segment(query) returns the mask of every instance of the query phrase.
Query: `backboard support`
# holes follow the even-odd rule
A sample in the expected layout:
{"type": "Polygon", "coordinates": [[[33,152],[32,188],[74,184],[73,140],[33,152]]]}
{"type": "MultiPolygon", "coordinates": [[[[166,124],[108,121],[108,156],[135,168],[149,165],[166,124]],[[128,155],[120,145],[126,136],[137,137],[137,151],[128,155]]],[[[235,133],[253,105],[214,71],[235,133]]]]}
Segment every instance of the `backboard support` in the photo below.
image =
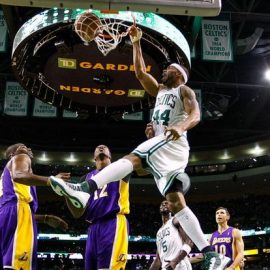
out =
{"type": "Polygon", "coordinates": [[[0,0],[0,4],[9,5],[22,6],[39,7],[50,8],[54,7],[65,8],[79,8],[88,9],[88,8],[105,11],[130,11],[149,12],[153,12],[157,14],[179,15],[194,16],[203,16],[208,17],[213,16],[217,16],[220,12],[222,4],[221,5],[221,0],[162,0],[155,1],[151,0],[100,0],[96,1],[80,0],[76,1],[72,0],[59,1],[55,0],[0,0]]]}

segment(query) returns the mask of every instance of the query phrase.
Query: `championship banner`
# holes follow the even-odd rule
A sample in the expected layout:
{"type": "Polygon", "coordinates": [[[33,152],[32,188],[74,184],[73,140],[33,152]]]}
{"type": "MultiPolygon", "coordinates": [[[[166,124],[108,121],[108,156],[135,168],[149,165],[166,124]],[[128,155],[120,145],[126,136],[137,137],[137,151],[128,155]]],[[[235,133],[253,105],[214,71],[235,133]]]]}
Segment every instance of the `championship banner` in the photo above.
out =
{"type": "Polygon", "coordinates": [[[222,61],[233,61],[232,42],[230,25],[229,21],[222,21],[206,20],[202,20],[202,36],[203,56],[203,60],[222,61]]]}
{"type": "Polygon", "coordinates": [[[67,110],[63,110],[63,117],[66,118],[77,118],[78,115],[77,112],[75,112],[67,110]]]}
{"type": "Polygon", "coordinates": [[[45,118],[56,117],[57,113],[56,107],[53,106],[49,104],[45,103],[42,101],[36,98],[35,99],[35,100],[33,112],[33,116],[36,117],[43,117],[45,118]]]}
{"type": "Polygon", "coordinates": [[[123,120],[138,121],[144,120],[143,119],[143,112],[137,112],[133,113],[127,113],[123,115],[123,120]]]}
{"type": "Polygon", "coordinates": [[[4,11],[0,10],[0,52],[5,52],[6,50],[6,43],[7,31],[7,27],[6,22],[4,18],[3,12],[4,11]]]}
{"type": "Polygon", "coordinates": [[[14,116],[26,116],[27,114],[28,97],[28,93],[20,86],[18,82],[15,82],[7,81],[6,84],[5,98],[4,105],[4,114],[14,116]]]}

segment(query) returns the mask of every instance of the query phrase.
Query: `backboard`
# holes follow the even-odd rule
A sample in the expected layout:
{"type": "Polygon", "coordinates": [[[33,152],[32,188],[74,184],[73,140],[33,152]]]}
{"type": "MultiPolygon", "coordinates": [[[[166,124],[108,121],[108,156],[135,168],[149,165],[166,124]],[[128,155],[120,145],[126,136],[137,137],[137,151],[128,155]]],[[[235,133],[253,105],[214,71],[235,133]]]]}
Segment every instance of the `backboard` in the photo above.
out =
{"type": "Polygon", "coordinates": [[[193,16],[216,16],[220,13],[221,7],[221,0],[159,0],[155,1],[151,0],[99,0],[94,1],[80,0],[76,1],[72,0],[59,1],[55,0],[0,0],[0,4],[22,6],[44,7],[49,8],[53,7],[66,8],[81,8],[88,9],[88,8],[100,10],[130,11],[151,12],[158,14],[184,15],[193,16]]]}

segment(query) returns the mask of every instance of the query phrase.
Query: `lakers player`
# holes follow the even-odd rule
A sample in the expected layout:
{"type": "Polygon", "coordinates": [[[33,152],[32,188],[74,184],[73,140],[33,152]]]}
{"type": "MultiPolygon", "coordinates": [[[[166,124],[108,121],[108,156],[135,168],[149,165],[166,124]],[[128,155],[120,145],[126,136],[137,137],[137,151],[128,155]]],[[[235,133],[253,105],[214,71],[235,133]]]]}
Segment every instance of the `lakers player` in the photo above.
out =
{"type": "Polygon", "coordinates": [[[90,195],[94,193],[97,189],[111,182],[118,181],[133,171],[138,171],[144,169],[153,174],[158,188],[161,193],[172,205],[172,211],[186,233],[194,243],[205,256],[204,268],[208,270],[223,270],[230,259],[224,258],[213,252],[209,244],[206,240],[200,226],[198,219],[186,204],[184,196],[190,185],[190,179],[184,172],[188,162],[189,152],[189,146],[186,131],[197,125],[200,120],[200,112],[194,91],[185,85],[188,79],[188,73],[184,67],[176,63],[171,64],[164,70],[160,84],[151,75],[147,73],[140,44],[140,39],[142,35],[142,31],[135,26],[130,27],[130,36],[133,46],[133,51],[134,67],[136,76],[148,94],[156,96],[156,101],[152,119],[153,123],[153,137],[139,145],[132,153],[106,167],[99,173],[91,178],[94,181],[82,183],[79,192],[78,187],[67,184],[59,179],[51,177],[51,185],[54,191],[60,195],[67,194],[70,198],[74,199],[78,198],[74,205],[86,204],[90,195]],[[84,196],[84,202],[79,198],[84,196]]]}
{"type": "MultiPolygon", "coordinates": [[[[129,213],[129,186],[128,177],[124,177],[126,178],[117,182],[110,183],[95,191],[94,196],[91,196],[85,209],[79,209],[73,206],[71,202],[67,199],[67,203],[68,207],[75,218],[78,218],[84,214],[84,217],[89,224],[88,233],[88,237],[86,242],[85,257],[85,270],[124,270],[127,262],[128,250],[128,236],[129,226],[125,215],[129,213]]],[[[84,178],[87,181],[92,181],[91,178],[111,163],[111,153],[108,147],[104,145],[100,145],[96,147],[94,154],[96,169],[88,173],[84,178]]]]}
{"type": "Polygon", "coordinates": [[[220,253],[230,258],[231,258],[232,262],[226,270],[240,270],[240,266],[244,258],[244,243],[241,234],[239,230],[228,225],[228,222],[230,218],[230,215],[227,208],[219,207],[216,211],[216,221],[218,225],[218,230],[213,233],[211,237],[209,242],[216,252],[220,253]]]}
{"type": "Polygon", "coordinates": [[[162,227],[158,231],[156,237],[157,251],[157,255],[151,266],[149,270],[159,270],[160,268],[163,270],[175,269],[178,270],[190,270],[192,269],[191,265],[187,256],[191,250],[193,244],[184,232],[176,218],[172,217],[168,201],[163,201],[160,206],[160,212],[162,220],[162,227]]]}
{"type": "MultiPolygon", "coordinates": [[[[36,270],[37,253],[37,235],[36,222],[44,222],[55,227],[62,226],[66,227],[59,218],[55,219],[54,216],[49,216],[34,215],[37,209],[37,195],[34,185],[44,186],[48,185],[48,177],[36,175],[32,173],[31,162],[33,155],[31,149],[26,147],[24,144],[18,143],[8,147],[6,151],[6,156],[8,160],[0,179],[0,240],[0,250],[4,269],[25,270],[36,270]]],[[[65,180],[69,178],[69,173],[62,173],[57,176],[65,180]]]]}

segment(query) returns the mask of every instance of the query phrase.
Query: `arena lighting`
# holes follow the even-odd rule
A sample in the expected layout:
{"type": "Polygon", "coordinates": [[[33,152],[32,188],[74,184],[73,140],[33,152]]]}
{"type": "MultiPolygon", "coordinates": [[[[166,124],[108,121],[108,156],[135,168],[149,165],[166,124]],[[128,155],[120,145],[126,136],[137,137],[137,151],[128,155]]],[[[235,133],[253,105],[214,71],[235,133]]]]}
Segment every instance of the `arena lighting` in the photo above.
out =
{"type": "Polygon", "coordinates": [[[74,153],[70,153],[70,156],[69,157],[65,159],[65,161],[70,162],[77,162],[78,161],[77,157],[76,159],[74,153]]]}
{"type": "Polygon", "coordinates": [[[257,142],[255,146],[255,147],[246,151],[248,154],[257,155],[257,156],[262,154],[264,153],[266,149],[265,149],[261,147],[260,146],[257,142]]]}
{"type": "Polygon", "coordinates": [[[270,81],[270,69],[268,69],[265,73],[265,78],[270,81]]]}
{"type": "Polygon", "coordinates": [[[224,150],[224,151],[223,155],[219,157],[219,158],[223,160],[230,159],[233,157],[229,155],[227,150],[224,150]]]}
{"type": "Polygon", "coordinates": [[[41,156],[37,158],[39,161],[46,162],[50,160],[48,157],[46,152],[43,152],[41,156]]]}
{"type": "Polygon", "coordinates": [[[194,155],[196,154],[191,154],[189,160],[189,162],[194,162],[198,161],[198,158],[194,155]]]}

